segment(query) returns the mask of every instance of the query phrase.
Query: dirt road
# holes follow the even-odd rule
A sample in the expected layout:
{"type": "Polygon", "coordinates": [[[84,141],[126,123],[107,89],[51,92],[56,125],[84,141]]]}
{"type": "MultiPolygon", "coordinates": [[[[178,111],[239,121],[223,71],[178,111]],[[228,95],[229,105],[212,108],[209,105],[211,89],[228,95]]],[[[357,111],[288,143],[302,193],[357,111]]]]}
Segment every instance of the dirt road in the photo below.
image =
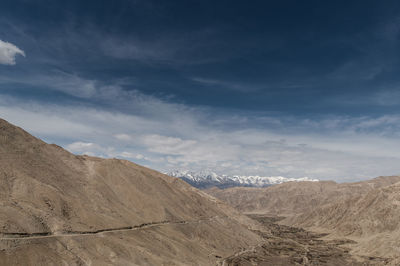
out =
{"type": "Polygon", "coordinates": [[[33,233],[13,232],[9,233],[1,232],[0,235],[0,241],[15,240],[28,240],[35,239],[54,238],[67,237],[86,236],[103,234],[108,233],[122,232],[129,231],[142,230],[150,228],[155,227],[170,225],[188,224],[199,223],[212,220],[218,218],[217,216],[190,221],[169,221],[151,222],[133,226],[129,226],[117,228],[110,228],[102,229],[91,231],[75,231],[53,232],[41,232],[33,233]]]}

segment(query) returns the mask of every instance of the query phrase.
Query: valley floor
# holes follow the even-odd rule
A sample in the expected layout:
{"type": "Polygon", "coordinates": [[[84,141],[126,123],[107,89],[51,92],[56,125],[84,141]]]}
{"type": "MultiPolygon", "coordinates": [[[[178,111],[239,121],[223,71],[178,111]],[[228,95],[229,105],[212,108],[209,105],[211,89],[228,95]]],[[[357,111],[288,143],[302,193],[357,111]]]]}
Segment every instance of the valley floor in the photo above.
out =
{"type": "Polygon", "coordinates": [[[263,244],[246,250],[242,250],[231,256],[220,260],[220,265],[225,266],[234,266],[239,265],[243,266],[252,265],[321,265],[330,265],[334,266],[341,265],[390,265],[390,259],[374,257],[355,257],[350,254],[350,249],[345,246],[355,242],[347,239],[321,240],[327,234],[318,234],[301,229],[277,224],[281,218],[264,216],[263,215],[251,214],[249,216],[263,224],[272,234],[256,231],[266,240],[263,244]]]}

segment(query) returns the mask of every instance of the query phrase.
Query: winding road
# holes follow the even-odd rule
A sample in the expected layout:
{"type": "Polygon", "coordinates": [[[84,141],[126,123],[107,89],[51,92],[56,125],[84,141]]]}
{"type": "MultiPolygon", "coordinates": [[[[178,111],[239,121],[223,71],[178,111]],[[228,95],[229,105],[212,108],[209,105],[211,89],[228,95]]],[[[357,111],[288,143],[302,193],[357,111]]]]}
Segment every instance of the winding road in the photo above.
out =
{"type": "Polygon", "coordinates": [[[190,221],[165,221],[146,223],[138,225],[115,228],[102,229],[91,231],[67,231],[59,233],[48,232],[26,233],[13,233],[15,232],[9,233],[0,232],[0,241],[15,240],[28,240],[37,239],[52,238],[67,237],[86,236],[97,235],[107,233],[120,232],[141,230],[150,228],[155,227],[170,225],[189,224],[198,223],[211,220],[218,218],[217,216],[190,221]]]}

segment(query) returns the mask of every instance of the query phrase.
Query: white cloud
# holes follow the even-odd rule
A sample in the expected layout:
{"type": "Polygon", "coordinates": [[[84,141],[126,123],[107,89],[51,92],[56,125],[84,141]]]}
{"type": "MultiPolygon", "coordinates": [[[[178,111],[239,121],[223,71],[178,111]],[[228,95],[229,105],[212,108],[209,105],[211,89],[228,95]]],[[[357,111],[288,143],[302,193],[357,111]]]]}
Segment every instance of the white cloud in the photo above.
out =
{"type": "Polygon", "coordinates": [[[113,136],[115,137],[115,138],[122,141],[128,141],[132,140],[132,137],[130,135],[126,134],[117,134],[113,136]]]}
{"type": "Polygon", "coordinates": [[[103,151],[103,148],[98,145],[93,143],[79,142],[73,142],[73,143],[66,145],[66,149],[73,153],[79,154],[83,154],[93,156],[97,154],[98,154],[103,151]]]}
{"type": "Polygon", "coordinates": [[[13,44],[0,40],[0,64],[9,65],[14,65],[16,64],[15,59],[16,55],[20,55],[25,56],[25,55],[24,51],[23,51],[13,44]]]}
{"type": "Polygon", "coordinates": [[[156,135],[147,135],[143,137],[143,143],[148,147],[149,151],[162,154],[175,155],[184,154],[188,150],[192,150],[197,142],[194,140],[184,140],[180,138],[166,136],[156,135]]]}
{"type": "Polygon", "coordinates": [[[136,154],[131,152],[127,152],[125,151],[123,152],[117,155],[119,156],[117,157],[121,157],[131,159],[143,160],[147,160],[148,158],[141,154],[136,154]]]}
{"type": "MultiPolygon", "coordinates": [[[[124,112],[114,108],[110,111],[89,106],[44,104],[36,102],[28,102],[9,97],[0,97],[0,116],[24,128],[35,135],[51,142],[55,142],[75,153],[88,154],[104,157],[118,157],[136,161],[146,160],[150,167],[163,171],[173,168],[186,168],[195,170],[208,169],[227,174],[260,175],[274,175],[290,177],[308,176],[312,178],[333,179],[340,181],[365,179],[381,175],[400,174],[400,144],[398,140],[400,129],[400,115],[389,115],[377,117],[333,117],[317,120],[306,119],[302,120],[288,117],[255,117],[240,115],[222,114],[214,110],[192,108],[182,105],[169,103],[159,99],[143,95],[137,92],[125,92],[116,86],[109,86],[106,92],[101,92],[104,88],[93,81],[94,96],[101,100],[111,94],[115,100],[117,107],[125,106],[124,112]]],[[[81,85],[91,81],[81,80],[71,93],[77,93],[81,85]]],[[[67,87],[62,88],[67,91],[67,87]]]]}
{"type": "Polygon", "coordinates": [[[145,159],[145,157],[143,155],[139,154],[138,154],[134,157],[137,159],[142,160],[140,159],[145,159]]]}

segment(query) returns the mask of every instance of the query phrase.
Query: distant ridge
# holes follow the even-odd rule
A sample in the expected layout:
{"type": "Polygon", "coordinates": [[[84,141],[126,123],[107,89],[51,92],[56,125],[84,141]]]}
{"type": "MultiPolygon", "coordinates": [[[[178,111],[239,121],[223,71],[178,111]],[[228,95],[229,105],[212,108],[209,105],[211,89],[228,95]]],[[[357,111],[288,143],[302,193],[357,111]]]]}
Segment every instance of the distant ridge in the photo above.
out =
{"type": "Polygon", "coordinates": [[[320,207],[336,201],[345,200],[358,196],[363,195],[375,189],[391,185],[400,181],[400,176],[393,176],[389,177],[380,177],[365,181],[350,183],[337,183],[333,181],[305,182],[287,182],[263,188],[236,187],[226,189],[210,188],[203,191],[229,204],[244,213],[260,213],[267,214],[271,216],[283,216],[287,217],[312,211],[320,207]]]}
{"type": "Polygon", "coordinates": [[[217,187],[221,189],[233,187],[265,187],[273,185],[287,182],[300,181],[310,181],[315,182],[320,180],[316,179],[311,179],[307,177],[299,178],[288,178],[280,176],[270,177],[255,176],[225,175],[219,175],[211,171],[202,171],[198,172],[183,170],[176,170],[165,173],[170,176],[179,178],[185,181],[195,187],[202,189],[206,189],[212,187],[217,187]]]}

